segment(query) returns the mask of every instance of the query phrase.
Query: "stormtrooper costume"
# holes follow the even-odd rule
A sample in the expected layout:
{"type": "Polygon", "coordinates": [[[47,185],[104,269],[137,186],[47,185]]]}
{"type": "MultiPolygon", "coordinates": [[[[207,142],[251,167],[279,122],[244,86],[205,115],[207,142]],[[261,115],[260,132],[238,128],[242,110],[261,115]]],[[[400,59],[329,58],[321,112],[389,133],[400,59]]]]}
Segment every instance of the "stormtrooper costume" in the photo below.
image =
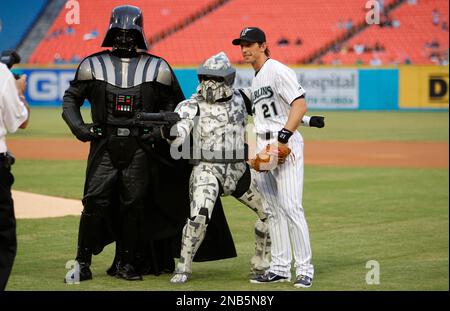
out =
{"type": "Polygon", "coordinates": [[[190,153],[191,161],[194,165],[191,175],[189,188],[190,194],[190,215],[183,229],[180,258],[171,281],[173,283],[185,283],[192,272],[192,261],[205,236],[215,203],[219,196],[232,195],[255,212],[259,218],[255,225],[256,251],[251,260],[251,269],[254,274],[264,273],[270,264],[270,241],[267,222],[267,216],[263,209],[260,195],[250,169],[246,162],[247,156],[247,147],[245,141],[245,129],[249,108],[244,99],[245,95],[233,88],[236,71],[231,65],[225,53],[221,52],[207,60],[198,69],[199,84],[196,92],[191,98],[180,103],[175,109],[182,119],[175,126],[173,138],[170,142],[172,148],[180,148],[187,143],[192,132],[193,146],[190,153]]]}

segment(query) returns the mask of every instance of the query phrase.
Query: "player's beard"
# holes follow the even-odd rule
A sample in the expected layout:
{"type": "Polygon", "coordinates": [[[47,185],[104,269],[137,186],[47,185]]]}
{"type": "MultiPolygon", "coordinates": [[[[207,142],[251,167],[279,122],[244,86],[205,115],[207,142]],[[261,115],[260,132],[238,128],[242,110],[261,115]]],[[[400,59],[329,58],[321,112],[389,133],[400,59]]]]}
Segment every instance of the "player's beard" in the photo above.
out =
{"type": "Polygon", "coordinates": [[[243,54],[244,62],[249,64],[253,64],[255,61],[255,56],[254,58],[253,54],[245,53],[247,54],[243,54]]]}

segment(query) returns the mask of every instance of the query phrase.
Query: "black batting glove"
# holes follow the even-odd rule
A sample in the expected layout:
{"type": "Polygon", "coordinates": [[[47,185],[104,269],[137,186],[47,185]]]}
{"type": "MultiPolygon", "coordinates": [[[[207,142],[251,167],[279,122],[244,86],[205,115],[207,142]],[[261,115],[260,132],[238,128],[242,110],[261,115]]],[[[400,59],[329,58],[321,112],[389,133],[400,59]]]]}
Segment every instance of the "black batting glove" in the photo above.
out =
{"type": "Polygon", "coordinates": [[[163,138],[171,141],[177,138],[178,137],[176,129],[172,127],[176,125],[164,125],[161,127],[161,131],[163,138]],[[171,134],[172,132],[172,136],[171,134]],[[174,134],[176,135],[173,135],[174,134]]]}
{"type": "Polygon", "coordinates": [[[142,135],[140,136],[141,140],[145,142],[154,143],[159,141],[163,139],[160,127],[156,126],[155,127],[146,129],[142,135]]]}
{"type": "Polygon", "coordinates": [[[324,122],[325,117],[321,116],[311,116],[310,119],[309,123],[310,127],[312,127],[323,128],[325,125],[325,120],[324,122]]]}

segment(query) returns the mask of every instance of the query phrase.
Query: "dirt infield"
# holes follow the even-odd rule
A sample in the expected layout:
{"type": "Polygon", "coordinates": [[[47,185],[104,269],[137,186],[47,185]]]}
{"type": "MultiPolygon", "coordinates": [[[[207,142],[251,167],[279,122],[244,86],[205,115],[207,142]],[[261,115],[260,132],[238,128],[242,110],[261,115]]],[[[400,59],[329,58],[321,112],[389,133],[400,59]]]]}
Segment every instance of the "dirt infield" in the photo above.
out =
{"type": "MultiPolygon", "coordinates": [[[[389,167],[422,168],[449,168],[449,142],[408,142],[374,141],[306,141],[305,146],[305,165],[312,165],[366,167],[389,167]]],[[[89,144],[79,142],[73,139],[44,139],[38,140],[8,140],[8,147],[18,159],[85,160],[88,154],[89,144]]]]}
{"type": "Polygon", "coordinates": [[[15,212],[16,218],[20,219],[23,218],[34,218],[55,217],[59,217],[69,215],[80,215],[82,210],[82,204],[80,200],[67,199],[49,196],[12,190],[12,195],[14,200],[15,212]]]}

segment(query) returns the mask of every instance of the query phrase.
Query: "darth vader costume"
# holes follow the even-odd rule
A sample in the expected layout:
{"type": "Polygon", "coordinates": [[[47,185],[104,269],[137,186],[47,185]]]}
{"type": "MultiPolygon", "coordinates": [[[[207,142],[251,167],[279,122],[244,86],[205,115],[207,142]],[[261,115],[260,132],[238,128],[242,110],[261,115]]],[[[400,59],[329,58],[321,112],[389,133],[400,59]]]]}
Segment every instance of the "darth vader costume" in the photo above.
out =
{"type": "MultiPolygon", "coordinates": [[[[80,220],[76,260],[79,264],[81,281],[93,278],[90,268],[92,255],[99,254],[108,243],[116,242],[116,256],[108,274],[128,280],[141,280],[143,274],[157,274],[174,271],[174,259],[179,253],[182,229],[189,212],[189,179],[191,167],[186,160],[173,160],[170,156],[169,144],[161,137],[165,129],[158,125],[136,126],[136,113],[147,112],[173,111],[177,104],[185,98],[170,65],[162,58],[143,52],[147,47],[144,33],[142,11],[136,7],[127,5],[114,8],[107,33],[102,46],[113,48],[89,56],[80,63],[74,79],[65,93],[62,116],[74,135],[83,142],[90,142],[90,146],[83,199],[83,210],[80,220]],[[79,110],[87,98],[90,104],[92,123],[85,123],[79,110]]],[[[237,256],[234,245],[219,199],[211,222],[211,229],[196,257],[196,261],[223,259],[237,256]]]]}

